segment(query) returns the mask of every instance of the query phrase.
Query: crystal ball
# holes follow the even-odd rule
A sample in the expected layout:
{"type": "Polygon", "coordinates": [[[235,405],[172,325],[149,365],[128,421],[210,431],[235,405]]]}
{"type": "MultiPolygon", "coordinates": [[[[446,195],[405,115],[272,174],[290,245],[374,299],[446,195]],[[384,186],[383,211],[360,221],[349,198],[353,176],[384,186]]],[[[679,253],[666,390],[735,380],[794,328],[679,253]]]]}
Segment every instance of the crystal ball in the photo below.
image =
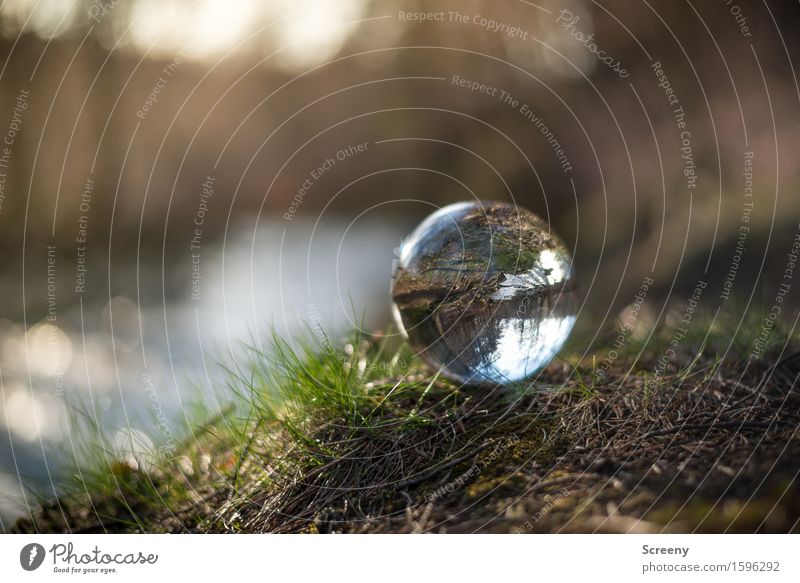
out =
{"type": "Polygon", "coordinates": [[[528,380],[549,363],[567,340],[575,323],[577,306],[576,284],[571,257],[566,247],[539,217],[515,205],[498,202],[465,202],[446,206],[427,217],[401,244],[392,282],[393,313],[397,325],[416,353],[443,376],[455,382],[467,385],[503,385],[528,380]]]}

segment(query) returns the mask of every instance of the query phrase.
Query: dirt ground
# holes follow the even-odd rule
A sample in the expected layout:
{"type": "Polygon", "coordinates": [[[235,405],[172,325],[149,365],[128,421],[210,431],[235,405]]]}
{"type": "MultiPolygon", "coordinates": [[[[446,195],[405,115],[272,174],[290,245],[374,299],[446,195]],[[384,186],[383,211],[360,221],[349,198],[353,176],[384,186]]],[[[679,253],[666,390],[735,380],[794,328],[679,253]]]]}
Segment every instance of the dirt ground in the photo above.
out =
{"type": "MultiPolygon", "coordinates": [[[[242,453],[219,451],[212,454],[224,477],[218,480],[192,478],[189,496],[168,498],[171,486],[156,484],[163,503],[130,493],[123,507],[116,496],[93,495],[91,505],[65,500],[47,505],[33,519],[18,522],[16,531],[130,532],[145,531],[196,532],[339,532],[343,533],[456,532],[545,533],[576,532],[800,532],[799,442],[800,398],[797,387],[800,359],[797,353],[756,362],[744,360],[723,366],[717,357],[695,354],[691,366],[667,368],[659,375],[655,356],[641,358],[634,370],[617,367],[600,376],[585,364],[550,364],[533,387],[459,390],[443,382],[428,383],[426,391],[384,391],[376,415],[380,422],[361,426],[332,417],[310,436],[284,435],[278,440],[253,432],[242,453]],[[235,472],[229,470],[234,456],[238,460],[235,472]]],[[[119,480],[143,481],[141,474],[128,468],[119,471],[119,480]]],[[[377,393],[394,384],[391,378],[367,388],[377,393]]]]}

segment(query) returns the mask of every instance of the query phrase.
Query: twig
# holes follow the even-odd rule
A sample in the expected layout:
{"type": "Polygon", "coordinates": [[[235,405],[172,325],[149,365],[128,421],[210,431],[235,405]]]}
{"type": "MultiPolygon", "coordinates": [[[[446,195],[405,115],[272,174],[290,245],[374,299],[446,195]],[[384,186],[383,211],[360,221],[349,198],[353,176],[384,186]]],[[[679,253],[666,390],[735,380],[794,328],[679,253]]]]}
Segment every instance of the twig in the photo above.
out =
{"type": "Polygon", "coordinates": [[[774,420],[769,422],[756,422],[738,421],[720,422],[705,424],[686,424],[650,432],[645,434],[640,438],[643,439],[667,435],[684,431],[705,430],[732,428],[734,427],[742,429],[765,429],[779,425],[788,425],[788,423],[778,420],[774,420]]]}
{"type": "Polygon", "coordinates": [[[402,481],[395,486],[395,489],[405,488],[416,485],[430,478],[440,472],[450,468],[464,461],[473,457],[485,449],[494,444],[496,440],[489,440],[480,446],[472,450],[466,454],[443,464],[436,466],[430,470],[415,478],[402,481]]]}

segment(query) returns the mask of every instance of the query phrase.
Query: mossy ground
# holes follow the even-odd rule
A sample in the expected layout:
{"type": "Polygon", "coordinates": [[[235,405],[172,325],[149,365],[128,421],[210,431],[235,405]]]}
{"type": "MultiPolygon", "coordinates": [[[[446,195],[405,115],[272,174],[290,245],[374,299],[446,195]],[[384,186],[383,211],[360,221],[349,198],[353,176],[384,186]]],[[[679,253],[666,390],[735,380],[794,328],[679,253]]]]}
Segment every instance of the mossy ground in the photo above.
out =
{"type": "Polygon", "coordinates": [[[756,361],[747,357],[751,339],[738,337],[717,321],[684,338],[667,364],[663,359],[675,335],[667,326],[645,340],[630,340],[601,375],[597,365],[609,356],[608,348],[584,355],[568,349],[532,383],[495,389],[459,388],[432,375],[417,361],[384,337],[356,336],[340,346],[322,337],[297,346],[276,338],[273,352],[253,354],[254,367],[246,372],[231,372],[231,389],[238,395],[231,410],[199,425],[175,457],[145,469],[135,462],[111,459],[76,469],[72,489],[15,526],[15,531],[64,532],[797,532],[800,528],[800,488],[798,484],[800,348],[789,331],[776,331],[764,356],[756,361]]]}

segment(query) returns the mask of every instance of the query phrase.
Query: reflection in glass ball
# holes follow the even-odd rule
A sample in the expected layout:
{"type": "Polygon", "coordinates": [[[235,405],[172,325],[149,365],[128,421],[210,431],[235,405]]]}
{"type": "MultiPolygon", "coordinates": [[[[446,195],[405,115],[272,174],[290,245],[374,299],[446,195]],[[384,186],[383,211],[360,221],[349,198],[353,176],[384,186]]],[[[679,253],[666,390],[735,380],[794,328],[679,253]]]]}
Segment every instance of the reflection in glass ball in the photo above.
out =
{"type": "Polygon", "coordinates": [[[431,366],[453,381],[473,385],[500,385],[525,380],[540,371],[559,351],[573,328],[577,303],[575,279],[570,256],[565,246],[550,230],[546,223],[530,212],[510,204],[494,202],[465,202],[447,206],[427,217],[402,244],[398,263],[394,273],[392,293],[395,321],[415,351],[431,366]]]}

